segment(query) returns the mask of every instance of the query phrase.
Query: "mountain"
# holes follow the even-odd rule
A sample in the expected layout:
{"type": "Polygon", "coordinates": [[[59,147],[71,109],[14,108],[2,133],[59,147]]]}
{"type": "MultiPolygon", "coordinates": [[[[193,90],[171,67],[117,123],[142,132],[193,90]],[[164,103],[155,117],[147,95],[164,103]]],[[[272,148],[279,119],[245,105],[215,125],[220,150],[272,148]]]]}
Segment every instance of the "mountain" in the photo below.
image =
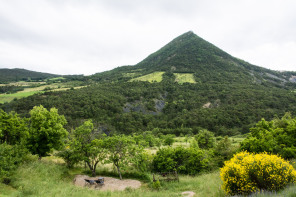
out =
{"type": "Polygon", "coordinates": [[[196,35],[190,31],[176,38],[159,50],[149,56],[139,63],[134,66],[130,66],[120,67],[111,71],[96,74],[92,76],[92,79],[116,81],[116,80],[127,81],[136,76],[137,77],[158,71],[178,73],[194,73],[196,80],[202,83],[215,83],[219,82],[226,83],[261,83],[268,82],[280,85],[288,84],[291,82],[296,82],[296,77],[295,79],[296,72],[282,72],[274,71],[253,65],[232,56],[196,35]]]}
{"type": "Polygon", "coordinates": [[[15,68],[16,69],[12,69],[2,68],[4,69],[0,69],[0,83],[4,83],[18,81],[37,80],[43,80],[49,78],[59,77],[60,75],[51,74],[39,72],[31,71],[23,69],[15,68]]]}
{"type": "Polygon", "coordinates": [[[295,103],[296,93],[295,72],[278,72],[256,66],[234,57],[199,37],[192,32],[187,32],[172,41],[134,66],[124,66],[83,78],[84,82],[89,83],[88,87],[60,92],[49,92],[14,101],[0,107],[7,111],[14,110],[25,116],[33,106],[41,104],[47,108],[54,107],[58,108],[60,113],[66,116],[69,128],[73,128],[86,119],[93,119],[98,129],[102,129],[106,132],[130,133],[148,131],[159,132],[164,134],[173,133],[178,135],[182,134],[197,133],[200,129],[205,128],[214,132],[218,135],[231,135],[248,132],[249,127],[262,118],[269,120],[277,116],[281,116],[287,112],[296,113],[296,107],[295,103]]]}

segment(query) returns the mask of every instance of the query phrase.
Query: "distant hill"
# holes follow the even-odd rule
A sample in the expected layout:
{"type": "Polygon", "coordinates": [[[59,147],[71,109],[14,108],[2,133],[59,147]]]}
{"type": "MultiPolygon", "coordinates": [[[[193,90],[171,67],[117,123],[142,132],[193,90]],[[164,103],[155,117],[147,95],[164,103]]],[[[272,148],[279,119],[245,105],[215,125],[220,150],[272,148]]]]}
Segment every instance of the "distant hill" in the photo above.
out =
{"type": "Polygon", "coordinates": [[[49,78],[60,77],[61,75],[50,74],[46,73],[32,71],[24,69],[14,68],[16,69],[12,69],[2,68],[4,69],[0,69],[0,83],[6,83],[11,82],[18,81],[43,80],[49,78]]]}
{"type": "Polygon", "coordinates": [[[187,32],[172,41],[134,66],[124,66],[108,71],[82,78],[89,86],[81,89],[58,92],[48,92],[42,95],[36,95],[11,102],[2,106],[6,111],[14,110],[24,115],[36,105],[43,105],[48,108],[53,107],[58,108],[60,113],[65,115],[71,128],[78,125],[85,119],[93,119],[98,128],[123,133],[141,132],[151,130],[165,134],[172,133],[181,134],[197,133],[200,129],[205,128],[219,135],[231,135],[248,132],[248,128],[262,118],[269,120],[277,115],[281,116],[286,112],[296,113],[296,73],[275,71],[256,66],[234,57],[199,37],[192,32],[187,32]]]}
{"type": "Polygon", "coordinates": [[[126,81],[156,72],[185,73],[194,73],[196,82],[205,83],[240,83],[255,84],[270,83],[281,86],[296,82],[296,72],[283,72],[275,71],[250,64],[249,63],[234,57],[196,35],[190,31],[176,38],[156,52],[150,55],[142,61],[134,66],[126,66],[117,68],[113,70],[100,73],[94,75],[90,78],[100,81],[126,81]]]}

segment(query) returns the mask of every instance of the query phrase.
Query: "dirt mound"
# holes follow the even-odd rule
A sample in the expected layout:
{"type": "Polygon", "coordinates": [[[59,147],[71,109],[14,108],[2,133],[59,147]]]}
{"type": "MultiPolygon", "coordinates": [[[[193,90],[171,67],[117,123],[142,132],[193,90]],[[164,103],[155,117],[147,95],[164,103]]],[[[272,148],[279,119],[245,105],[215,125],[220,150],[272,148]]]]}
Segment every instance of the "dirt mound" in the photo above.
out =
{"type": "Polygon", "coordinates": [[[112,191],[117,190],[121,191],[124,190],[129,187],[129,188],[136,189],[140,187],[141,186],[141,182],[140,181],[128,179],[122,180],[114,178],[101,176],[94,177],[90,177],[86,175],[76,175],[73,182],[76,186],[87,187],[91,188],[92,189],[97,189],[105,191],[108,190],[112,191]],[[103,177],[104,179],[104,184],[102,185],[97,184],[91,185],[85,183],[87,182],[83,179],[96,180],[100,177],[103,177]]]}

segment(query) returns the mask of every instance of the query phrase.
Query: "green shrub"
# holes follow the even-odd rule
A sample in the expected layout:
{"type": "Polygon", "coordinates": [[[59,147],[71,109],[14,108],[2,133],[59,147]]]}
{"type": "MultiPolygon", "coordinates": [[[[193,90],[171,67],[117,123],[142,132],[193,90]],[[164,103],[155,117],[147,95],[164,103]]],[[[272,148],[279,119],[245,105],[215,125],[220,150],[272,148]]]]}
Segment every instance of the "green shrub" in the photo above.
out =
{"type": "Polygon", "coordinates": [[[69,148],[65,148],[65,149],[55,154],[55,156],[62,158],[65,161],[67,168],[73,168],[75,164],[79,163],[82,160],[80,156],[77,152],[77,151],[74,150],[69,148]]]}
{"type": "Polygon", "coordinates": [[[14,146],[3,143],[5,144],[0,144],[0,180],[5,182],[8,183],[10,179],[11,174],[15,171],[20,164],[26,161],[33,160],[32,155],[29,154],[27,149],[26,149],[21,145],[14,145],[14,146]]]}
{"type": "Polygon", "coordinates": [[[218,167],[222,167],[224,165],[224,161],[229,160],[233,155],[238,148],[234,148],[236,147],[232,146],[231,141],[226,135],[225,137],[220,139],[216,145],[213,151],[214,151],[215,158],[214,156],[215,163],[218,167]]]}
{"type": "Polygon", "coordinates": [[[161,187],[160,181],[158,180],[152,183],[152,188],[156,190],[159,190],[161,187]]]}
{"type": "Polygon", "coordinates": [[[286,113],[281,119],[276,118],[271,121],[267,121],[263,119],[256,124],[256,127],[250,129],[251,135],[247,138],[241,143],[241,150],[245,150],[251,152],[257,153],[264,152],[269,152],[274,154],[278,154],[287,159],[296,158],[296,118],[292,118],[290,114],[286,113]]]}
{"type": "Polygon", "coordinates": [[[197,141],[200,148],[204,149],[208,149],[213,148],[215,144],[215,140],[214,133],[211,132],[205,129],[204,130],[200,130],[198,134],[195,137],[196,141],[197,141]]]}
{"type": "Polygon", "coordinates": [[[154,171],[159,172],[168,172],[177,171],[178,173],[185,174],[191,174],[193,175],[205,170],[209,168],[209,158],[205,151],[200,149],[188,148],[179,147],[175,148],[167,147],[169,148],[163,148],[158,151],[155,156],[153,160],[153,163],[154,171]]]}
{"type": "Polygon", "coordinates": [[[245,152],[240,152],[235,155],[230,161],[225,162],[225,166],[221,168],[220,175],[223,182],[222,188],[226,191],[225,192],[231,195],[242,194],[244,195],[261,190],[273,191],[277,191],[283,188],[287,185],[296,181],[296,172],[294,168],[290,164],[280,157],[274,155],[270,155],[266,153],[256,154],[245,152]]]}

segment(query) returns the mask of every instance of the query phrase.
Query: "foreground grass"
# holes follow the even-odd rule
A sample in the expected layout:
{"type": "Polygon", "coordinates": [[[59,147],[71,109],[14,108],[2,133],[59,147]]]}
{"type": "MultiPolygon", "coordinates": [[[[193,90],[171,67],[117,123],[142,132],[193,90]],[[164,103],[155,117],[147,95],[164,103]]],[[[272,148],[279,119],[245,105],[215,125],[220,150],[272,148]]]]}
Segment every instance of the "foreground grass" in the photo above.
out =
{"type": "Polygon", "coordinates": [[[221,183],[218,172],[215,172],[194,177],[186,176],[180,176],[180,182],[162,183],[161,190],[153,190],[149,181],[144,181],[142,187],[136,190],[131,189],[127,189],[124,191],[118,191],[114,192],[108,191],[91,190],[87,188],[75,187],[72,182],[75,174],[82,172],[78,169],[70,171],[62,165],[46,161],[37,161],[29,164],[25,164],[18,169],[12,179],[11,186],[1,185],[0,183],[0,196],[75,196],[87,196],[101,196],[122,197],[132,196],[136,197],[140,196],[147,197],[157,197],[162,196],[166,197],[182,196],[181,193],[185,191],[193,191],[199,196],[224,196],[224,192],[220,190],[221,183]]]}
{"type": "MultiPolygon", "coordinates": [[[[48,161],[37,161],[27,164],[25,164],[18,169],[13,177],[10,186],[4,184],[0,184],[0,196],[58,196],[68,196],[79,197],[83,196],[88,197],[98,196],[119,197],[160,197],[158,196],[167,197],[180,197],[182,192],[187,191],[192,191],[196,193],[196,196],[209,197],[221,197],[226,195],[221,189],[221,185],[222,183],[220,179],[219,172],[217,171],[193,177],[191,176],[180,176],[180,182],[162,182],[160,190],[155,190],[151,188],[152,183],[149,181],[142,181],[142,187],[136,190],[130,188],[123,191],[105,191],[93,190],[86,188],[74,186],[72,182],[76,174],[81,174],[83,170],[82,168],[76,168],[72,170],[69,170],[63,165],[48,161]]],[[[285,197],[296,197],[296,185],[292,185],[284,190],[276,193],[274,192],[263,192],[250,195],[252,197],[278,197],[276,196],[285,197]]],[[[98,171],[98,175],[109,176],[115,173],[110,172],[104,175],[103,169],[98,171]]]]}

